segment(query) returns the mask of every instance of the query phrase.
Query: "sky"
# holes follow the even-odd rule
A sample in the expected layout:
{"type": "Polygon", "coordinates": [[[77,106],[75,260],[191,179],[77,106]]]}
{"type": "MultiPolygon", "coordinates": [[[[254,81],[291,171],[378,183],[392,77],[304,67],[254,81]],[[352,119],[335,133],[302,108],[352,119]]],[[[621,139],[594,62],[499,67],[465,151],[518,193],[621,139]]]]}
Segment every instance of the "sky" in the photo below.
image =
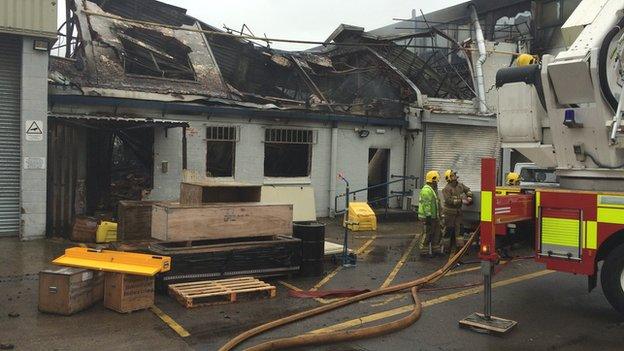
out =
{"type": "MultiPolygon", "coordinates": [[[[188,10],[188,14],[210,25],[222,29],[224,24],[239,31],[245,23],[256,36],[315,41],[323,41],[342,23],[360,26],[370,30],[396,23],[392,18],[410,18],[412,9],[427,13],[460,3],[467,0],[318,0],[313,1],[295,0],[231,0],[223,2],[199,0],[160,0],[188,10]]],[[[312,47],[310,45],[275,43],[271,47],[286,50],[302,50],[312,47]]]]}

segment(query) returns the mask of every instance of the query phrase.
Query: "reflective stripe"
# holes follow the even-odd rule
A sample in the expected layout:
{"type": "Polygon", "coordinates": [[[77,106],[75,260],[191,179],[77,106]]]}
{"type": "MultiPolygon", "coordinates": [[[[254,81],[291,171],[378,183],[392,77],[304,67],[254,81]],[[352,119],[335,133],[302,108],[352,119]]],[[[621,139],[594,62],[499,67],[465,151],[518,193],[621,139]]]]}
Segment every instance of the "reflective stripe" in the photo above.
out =
{"type": "Polygon", "coordinates": [[[624,208],[624,196],[610,195],[598,195],[598,206],[600,207],[604,206],[607,207],[611,207],[624,208]]]}
{"type": "Polygon", "coordinates": [[[492,209],[493,195],[491,191],[482,191],[481,194],[481,221],[487,222],[491,222],[492,220],[492,209]]]}
{"type": "Polygon", "coordinates": [[[542,218],[542,229],[541,233],[542,243],[570,247],[579,247],[580,227],[580,221],[571,219],[549,218],[542,218]]]}
{"type": "Polygon", "coordinates": [[[541,194],[540,192],[536,192],[535,196],[536,202],[535,211],[535,217],[538,218],[539,216],[539,210],[541,198],[541,194]]]}
{"type": "Polygon", "coordinates": [[[597,222],[595,221],[587,221],[586,223],[585,238],[585,248],[590,249],[597,249],[597,222]]]}
{"type": "Polygon", "coordinates": [[[611,208],[607,208],[599,207],[597,210],[597,221],[601,223],[618,224],[624,224],[624,209],[611,208]]]}

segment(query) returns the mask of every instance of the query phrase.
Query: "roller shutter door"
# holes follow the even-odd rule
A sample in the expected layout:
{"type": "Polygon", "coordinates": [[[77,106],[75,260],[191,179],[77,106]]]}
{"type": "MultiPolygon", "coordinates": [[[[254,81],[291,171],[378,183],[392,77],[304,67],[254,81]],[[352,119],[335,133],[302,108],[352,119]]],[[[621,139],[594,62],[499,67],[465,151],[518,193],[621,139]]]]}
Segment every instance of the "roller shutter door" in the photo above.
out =
{"type": "Polygon", "coordinates": [[[21,165],[20,140],[21,120],[20,116],[21,80],[21,43],[18,38],[0,35],[0,171],[0,236],[11,236],[19,234],[20,222],[20,175],[21,165]]]}
{"type": "MultiPolygon", "coordinates": [[[[425,173],[430,170],[438,170],[443,178],[443,172],[449,168],[457,171],[462,182],[473,190],[480,190],[480,173],[481,159],[487,157],[499,157],[500,151],[497,129],[493,127],[474,126],[431,123],[426,123],[425,128],[425,173]]],[[[442,182],[442,186],[446,183],[442,182]]]]}

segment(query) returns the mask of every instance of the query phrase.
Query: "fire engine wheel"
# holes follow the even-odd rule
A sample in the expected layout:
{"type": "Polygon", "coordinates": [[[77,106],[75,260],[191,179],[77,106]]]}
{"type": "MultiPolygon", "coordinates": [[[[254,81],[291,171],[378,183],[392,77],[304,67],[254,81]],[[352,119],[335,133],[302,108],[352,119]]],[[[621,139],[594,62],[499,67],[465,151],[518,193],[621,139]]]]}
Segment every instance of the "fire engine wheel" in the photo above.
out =
{"type": "Polygon", "coordinates": [[[624,245],[620,245],[610,252],[603,264],[601,272],[601,283],[603,291],[608,301],[616,310],[622,314],[624,314],[624,245]]]}

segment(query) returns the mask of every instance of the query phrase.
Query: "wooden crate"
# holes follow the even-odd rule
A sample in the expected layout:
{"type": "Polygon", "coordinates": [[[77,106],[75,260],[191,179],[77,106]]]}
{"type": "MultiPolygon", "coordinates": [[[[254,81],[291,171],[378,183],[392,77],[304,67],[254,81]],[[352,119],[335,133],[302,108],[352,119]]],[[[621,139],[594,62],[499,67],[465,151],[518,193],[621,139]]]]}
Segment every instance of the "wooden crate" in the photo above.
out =
{"type": "Polygon", "coordinates": [[[118,240],[124,241],[133,240],[143,240],[151,238],[151,227],[152,205],[156,202],[152,201],[128,201],[124,200],[119,202],[118,207],[118,240]]]}
{"type": "Polygon", "coordinates": [[[141,276],[119,273],[106,272],[104,284],[104,306],[121,313],[126,313],[138,310],[146,309],[150,307],[154,304],[154,277],[141,276]]]}
{"type": "Polygon", "coordinates": [[[74,219],[70,236],[70,240],[77,242],[88,243],[96,243],[96,233],[98,226],[99,222],[97,218],[82,216],[78,216],[74,218],[74,219]]]}
{"type": "Polygon", "coordinates": [[[182,182],[180,186],[180,203],[184,205],[196,205],[208,203],[233,203],[260,202],[261,198],[261,186],[230,182],[206,182],[198,183],[182,182]]]}
{"type": "Polygon", "coordinates": [[[178,204],[172,204],[158,203],[153,206],[152,213],[152,237],[164,241],[186,241],[206,239],[218,239],[288,235],[292,235],[292,223],[293,209],[292,205],[268,205],[256,203],[225,203],[194,206],[186,206],[178,204]]]}
{"type": "Polygon", "coordinates": [[[83,310],[91,306],[101,298],[100,290],[101,286],[101,273],[89,270],[76,268],[65,267],[57,269],[40,271],[39,276],[39,302],[38,307],[39,311],[49,313],[65,315],[70,315],[83,310]]]}
{"type": "Polygon", "coordinates": [[[239,301],[240,297],[248,299],[259,296],[274,298],[276,295],[276,287],[259,280],[251,277],[242,277],[222,280],[193,282],[187,283],[173,284],[169,286],[169,294],[188,308],[210,305],[232,303],[239,301]]]}

